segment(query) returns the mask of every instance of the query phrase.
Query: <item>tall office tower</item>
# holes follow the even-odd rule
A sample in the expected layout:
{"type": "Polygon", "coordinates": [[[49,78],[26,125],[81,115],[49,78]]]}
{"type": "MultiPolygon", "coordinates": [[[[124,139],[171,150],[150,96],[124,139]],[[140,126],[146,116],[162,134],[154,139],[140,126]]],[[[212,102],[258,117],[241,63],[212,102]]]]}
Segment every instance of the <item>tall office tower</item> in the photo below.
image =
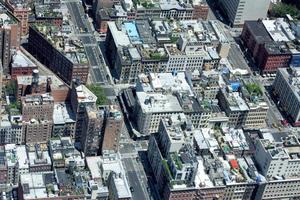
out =
{"type": "Polygon", "coordinates": [[[249,20],[256,20],[262,18],[266,18],[268,9],[270,5],[270,0],[219,0],[220,6],[227,15],[229,21],[232,26],[239,26],[243,25],[244,21],[249,20]]]}

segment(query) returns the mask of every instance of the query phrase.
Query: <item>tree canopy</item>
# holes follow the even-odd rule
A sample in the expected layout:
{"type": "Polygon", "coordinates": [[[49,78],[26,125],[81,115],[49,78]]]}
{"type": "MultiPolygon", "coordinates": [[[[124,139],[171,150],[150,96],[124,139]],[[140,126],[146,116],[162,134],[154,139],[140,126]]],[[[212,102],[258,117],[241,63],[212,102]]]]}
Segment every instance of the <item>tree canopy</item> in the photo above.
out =
{"type": "Polygon", "coordinates": [[[91,85],[87,85],[87,88],[97,96],[97,100],[96,104],[99,105],[103,105],[108,104],[108,100],[106,96],[102,87],[98,85],[94,84],[89,84],[91,85]]]}
{"type": "Polygon", "coordinates": [[[293,18],[298,19],[300,19],[300,10],[294,5],[282,3],[278,3],[272,7],[271,13],[270,13],[272,17],[284,17],[288,14],[290,14],[293,18]]]}

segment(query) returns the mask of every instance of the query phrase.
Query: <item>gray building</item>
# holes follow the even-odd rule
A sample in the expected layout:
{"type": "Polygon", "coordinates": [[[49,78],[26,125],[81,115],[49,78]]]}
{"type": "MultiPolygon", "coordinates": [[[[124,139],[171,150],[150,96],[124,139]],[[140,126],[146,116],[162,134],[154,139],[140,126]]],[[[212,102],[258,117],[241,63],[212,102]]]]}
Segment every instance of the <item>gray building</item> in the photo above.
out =
{"type": "Polygon", "coordinates": [[[223,10],[227,15],[229,21],[231,25],[236,26],[244,25],[243,24],[245,20],[256,20],[260,18],[266,18],[267,16],[267,12],[270,5],[270,0],[219,0],[220,5],[223,9],[223,10]]]}
{"type": "Polygon", "coordinates": [[[273,84],[273,88],[275,95],[277,95],[279,99],[279,102],[284,111],[291,117],[294,122],[295,122],[299,121],[300,115],[300,98],[299,94],[300,80],[300,69],[296,68],[291,69],[287,69],[281,68],[283,69],[278,69],[276,77],[273,84]]]}

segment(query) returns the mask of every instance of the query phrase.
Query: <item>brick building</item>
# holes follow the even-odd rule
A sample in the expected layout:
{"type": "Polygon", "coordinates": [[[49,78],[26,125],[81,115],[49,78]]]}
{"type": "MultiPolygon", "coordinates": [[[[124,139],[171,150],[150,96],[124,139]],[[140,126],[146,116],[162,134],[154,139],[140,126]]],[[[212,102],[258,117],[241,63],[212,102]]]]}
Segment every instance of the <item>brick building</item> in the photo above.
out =
{"type": "Polygon", "coordinates": [[[52,33],[46,31],[52,29],[58,32],[57,27],[50,24],[48,28],[43,25],[36,25],[29,28],[29,38],[28,40],[30,53],[34,55],[39,61],[45,65],[51,70],[65,82],[70,85],[73,79],[79,79],[82,83],[86,83],[88,77],[89,71],[89,63],[85,53],[85,51],[80,41],[65,37],[59,36],[53,32],[52,38],[53,39],[49,40],[45,37],[52,33]],[[54,41],[60,41],[64,44],[62,48],[54,43],[54,41]],[[71,48],[63,48],[67,46],[72,46],[76,49],[75,51],[71,48]]]}
{"type": "Polygon", "coordinates": [[[0,25],[0,58],[2,62],[3,70],[4,74],[8,74],[9,72],[9,66],[11,59],[11,49],[18,49],[20,44],[20,24],[19,20],[12,15],[8,10],[1,5],[0,6],[0,14],[2,21],[0,25]]]}
{"type": "Polygon", "coordinates": [[[5,0],[6,5],[8,8],[13,14],[15,16],[20,20],[21,26],[21,35],[24,36],[28,34],[28,19],[30,11],[31,10],[28,4],[28,1],[26,0],[5,0]]]}

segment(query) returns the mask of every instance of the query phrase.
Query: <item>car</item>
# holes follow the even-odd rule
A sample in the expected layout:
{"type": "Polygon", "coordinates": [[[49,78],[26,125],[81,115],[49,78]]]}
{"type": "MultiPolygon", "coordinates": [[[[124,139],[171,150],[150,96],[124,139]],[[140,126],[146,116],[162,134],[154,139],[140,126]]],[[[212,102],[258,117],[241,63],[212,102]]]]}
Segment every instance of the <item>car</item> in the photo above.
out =
{"type": "Polygon", "coordinates": [[[130,190],[132,192],[134,192],[134,189],[131,185],[130,190]]]}

